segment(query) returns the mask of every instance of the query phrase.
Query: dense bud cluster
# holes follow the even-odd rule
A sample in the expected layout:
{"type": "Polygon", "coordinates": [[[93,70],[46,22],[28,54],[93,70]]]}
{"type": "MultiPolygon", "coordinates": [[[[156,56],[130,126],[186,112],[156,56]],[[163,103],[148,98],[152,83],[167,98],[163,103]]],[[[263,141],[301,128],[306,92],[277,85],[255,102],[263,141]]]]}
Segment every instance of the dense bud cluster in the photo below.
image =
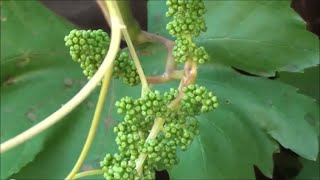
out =
{"type": "Polygon", "coordinates": [[[213,109],[217,108],[218,105],[216,96],[215,96],[203,86],[200,86],[196,84],[197,85],[190,85],[186,87],[182,88],[185,94],[183,98],[182,105],[182,111],[188,114],[194,115],[198,115],[201,113],[212,111],[213,109]]]}
{"type": "MultiPolygon", "coordinates": [[[[110,44],[110,39],[107,33],[100,29],[98,30],[73,30],[64,38],[66,47],[69,47],[71,56],[74,61],[78,62],[83,70],[84,75],[89,79],[94,75],[102,63],[103,59],[106,54],[110,44]]],[[[115,78],[120,79],[125,83],[131,86],[137,85],[140,83],[140,79],[133,61],[129,56],[127,52],[121,51],[117,56],[114,62],[113,75],[115,78]]]]}
{"type": "Polygon", "coordinates": [[[191,60],[200,64],[206,62],[209,58],[208,54],[203,47],[197,47],[196,43],[191,42],[193,37],[198,37],[201,32],[205,32],[207,28],[204,20],[203,16],[205,12],[205,8],[204,4],[202,0],[167,0],[168,12],[165,14],[169,17],[173,17],[172,21],[168,23],[166,27],[171,35],[177,38],[175,42],[176,44],[173,50],[173,55],[177,63],[183,63],[190,59],[191,60]]]}
{"type": "Polygon", "coordinates": [[[143,165],[143,172],[141,176],[145,179],[154,179],[154,169],[169,168],[178,163],[177,151],[180,149],[185,151],[192,142],[194,138],[199,132],[199,122],[195,117],[201,112],[207,112],[217,107],[216,99],[211,92],[201,86],[196,85],[192,85],[182,89],[185,95],[178,108],[168,108],[171,101],[176,99],[179,93],[177,89],[171,89],[163,94],[158,91],[149,92],[145,94],[140,98],[136,99],[127,96],[116,102],[117,112],[123,115],[123,121],[114,128],[114,132],[117,133],[116,142],[118,146],[119,153],[113,155],[107,154],[105,158],[101,163],[102,169],[106,170],[105,179],[136,179],[140,177],[135,168],[137,160],[141,154],[145,154],[146,158],[143,165]],[[161,130],[155,138],[149,139],[148,137],[155,121],[160,119],[164,121],[160,128],[161,130]]]}
{"type": "Polygon", "coordinates": [[[115,61],[114,62],[113,72],[113,76],[118,79],[122,79],[122,81],[130,86],[134,86],[140,84],[140,78],[137,72],[137,70],[133,61],[129,56],[127,52],[126,52],[123,51],[119,53],[115,61]]]}
{"type": "Polygon", "coordinates": [[[206,31],[207,28],[204,20],[203,16],[205,12],[205,8],[204,4],[202,0],[167,0],[166,5],[167,3],[168,9],[168,10],[166,14],[167,17],[173,17],[173,20],[167,24],[167,29],[172,36],[179,37],[185,35],[183,34],[188,34],[192,36],[193,37],[197,37],[202,32],[206,31]]]}
{"type": "Polygon", "coordinates": [[[173,55],[178,63],[185,63],[188,58],[197,63],[201,64],[205,62],[209,59],[209,57],[207,53],[204,48],[205,47],[197,47],[196,44],[190,41],[189,41],[184,37],[178,37],[175,41],[176,44],[173,49],[173,55]]]}
{"type": "Polygon", "coordinates": [[[105,179],[108,180],[115,180],[113,179],[122,180],[133,180],[150,179],[154,179],[155,175],[155,171],[146,165],[145,170],[141,178],[135,170],[135,159],[131,158],[130,157],[123,154],[117,154],[117,153],[113,155],[109,154],[105,156],[104,160],[100,162],[101,165],[103,170],[107,172],[104,175],[105,179]]]}
{"type": "Polygon", "coordinates": [[[80,63],[80,65],[83,70],[84,75],[89,78],[93,76],[101,64],[103,59],[107,52],[107,48],[108,48],[110,43],[110,39],[107,33],[99,29],[100,30],[72,30],[69,35],[64,38],[66,46],[70,48],[70,54],[73,60],[80,63]]]}

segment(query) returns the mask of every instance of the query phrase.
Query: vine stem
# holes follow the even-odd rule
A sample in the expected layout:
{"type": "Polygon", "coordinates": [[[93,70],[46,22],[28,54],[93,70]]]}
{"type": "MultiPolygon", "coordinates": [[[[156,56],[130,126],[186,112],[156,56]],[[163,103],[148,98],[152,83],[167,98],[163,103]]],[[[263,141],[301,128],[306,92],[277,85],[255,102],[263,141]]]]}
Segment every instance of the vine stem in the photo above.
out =
{"type": "Polygon", "coordinates": [[[161,75],[151,76],[147,76],[147,82],[150,84],[158,84],[168,82],[172,80],[181,80],[184,76],[184,70],[175,70],[170,73],[166,73],[166,72],[161,75]]]}
{"type": "MultiPolygon", "coordinates": [[[[105,72],[102,86],[98,100],[94,115],[90,129],[84,146],[78,159],[72,170],[66,178],[66,180],[72,180],[76,174],[80,169],[88,153],[94,139],[95,134],[98,126],[102,111],[105,101],[112,74],[111,68],[105,72]]],[[[109,51],[113,50],[116,54],[117,53],[119,48],[119,44],[115,44],[111,42],[113,42],[114,32],[116,33],[118,40],[121,38],[120,29],[122,27],[121,18],[116,10],[116,4],[113,4],[111,1],[107,2],[106,0],[106,6],[107,4],[111,17],[111,25],[112,33],[110,46],[109,51]]],[[[113,64],[115,57],[109,61],[113,64]]]]}
{"type": "MultiPolygon", "coordinates": [[[[130,34],[126,25],[126,23],[130,23],[131,24],[133,22],[128,22],[129,17],[125,18],[127,19],[127,22],[124,22],[124,20],[117,4],[122,2],[116,2],[114,3],[115,11],[116,11],[119,18],[120,23],[123,25],[121,28],[122,33],[127,45],[133,60],[139,76],[141,81],[142,89],[142,95],[150,90],[148,86],[148,81],[147,83],[146,77],[143,71],[143,69],[140,63],[138,56],[136,52],[130,36],[130,34]]],[[[122,3],[123,7],[127,7],[128,3],[127,5],[122,3]]],[[[108,1],[105,1],[105,3],[107,6],[108,1]]],[[[102,8],[103,10],[103,5],[101,4],[99,5],[102,6],[101,10],[102,8]]],[[[135,34],[137,34],[136,32],[135,34]]],[[[140,29],[139,30],[140,32],[140,29]]]]}
{"type": "Polygon", "coordinates": [[[91,170],[78,173],[74,176],[74,179],[77,179],[89,176],[98,175],[104,174],[106,171],[98,169],[99,170],[91,170]]]}
{"type": "Polygon", "coordinates": [[[121,25],[117,16],[115,16],[111,18],[112,20],[112,32],[111,39],[110,48],[103,62],[99,68],[96,73],[82,89],[72,98],[68,102],[55,112],[50,115],[39,123],[25,131],[3,143],[0,146],[0,152],[1,154],[23,143],[44,131],[56,123],[69,113],[88,97],[91,93],[101,81],[102,77],[104,76],[105,72],[110,71],[113,65],[113,61],[115,58],[119,49],[121,37],[121,31],[120,29],[121,25]]]}

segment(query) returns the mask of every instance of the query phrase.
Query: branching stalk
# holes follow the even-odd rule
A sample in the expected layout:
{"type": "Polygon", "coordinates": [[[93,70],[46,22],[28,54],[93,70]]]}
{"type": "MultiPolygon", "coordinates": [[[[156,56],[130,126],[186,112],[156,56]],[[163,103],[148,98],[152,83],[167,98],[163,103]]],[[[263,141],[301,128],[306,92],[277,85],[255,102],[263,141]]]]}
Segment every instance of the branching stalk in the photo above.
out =
{"type": "Polygon", "coordinates": [[[184,75],[183,71],[179,70],[177,70],[175,61],[172,52],[175,43],[169,39],[167,39],[164,37],[151,33],[144,31],[142,31],[141,36],[143,36],[141,42],[143,41],[144,42],[161,43],[166,47],[167,51],[167,56],[165,70],[163,74],[162,75],[154,76],[147,76],[147,80],[149,84],[155,84],[164,83],[173,80],[180,80],[182,79],[184,75]]]}
{"type": "Polygon", "coordinates": [[[151,33],[144,31],[143,30],[141,34],[144,36],[145,42],[161,43],[166,47],[167,51],[167,58],[166,62],[165,73],[169,74],[176,69],[176,64],[174,60],[174,58],[172,52],[173,48],[175,44],[174,42],[161,36],[151,33]]]}
{"type": "Polygon", "coordinates": [[[166,72],[161,75],[157,76],[147,76],[147,82],[150,84],[158,84],[167,82],[173,80],[181,80],[184,76],[184,71],[182,70],[175,70],[170,73],[166,73],[166,72]]]}

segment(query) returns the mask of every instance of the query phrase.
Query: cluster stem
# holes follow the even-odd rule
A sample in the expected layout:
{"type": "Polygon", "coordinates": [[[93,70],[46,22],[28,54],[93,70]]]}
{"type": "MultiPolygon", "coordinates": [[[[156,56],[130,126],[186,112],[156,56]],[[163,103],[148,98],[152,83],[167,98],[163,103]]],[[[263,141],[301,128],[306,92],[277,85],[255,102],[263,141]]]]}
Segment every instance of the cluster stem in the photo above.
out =
{"type": "MultiPolygon", "coordinates": [[[[165,120],[162,118],[159,117],[154,120],[154,123],[150,132],[146,140],[146,141],[155,139],[161,130],[162,130],[165,120]]],[[[137,159],[136,162],[136,169],[139,175],[141,175],[143,170],[143,164],[147,156],[147,154],[145,153],[141,153],[137,159]]]]}
{"type": "Polygon", "coordinates": [[[129,34],[126,27],[123,27],[122,30],[123,35],[126,42],[131,55],[136,67],[137,71],[139,75],[142,87],[141,96],[150,91],[146,77],[143,71],[143,69],[140,63],[139,59],[132,42],[129,34]]]}

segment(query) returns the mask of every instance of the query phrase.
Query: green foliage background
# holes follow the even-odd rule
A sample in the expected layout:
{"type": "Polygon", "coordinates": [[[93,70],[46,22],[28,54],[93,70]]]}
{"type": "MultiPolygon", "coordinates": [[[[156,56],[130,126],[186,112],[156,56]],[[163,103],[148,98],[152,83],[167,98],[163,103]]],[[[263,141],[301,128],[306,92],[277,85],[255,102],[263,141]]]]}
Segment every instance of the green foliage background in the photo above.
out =
{"type": "MultiPolygon", "coordinates": [[[[216,94],[221,105],[216,111],[200,117],[201,125],[200,136],[196,138],[187,152],[180,152],[181,162],[169,172],[172,179],[196,178],[207,179],[254,179],[253,165],[257,166],[265,175],[271,177],[273,168],[272,154],[279,151],[279,144],[304,158],[305,168],[298,178],[319,178],[319,173],[315,173],[316,162],[319,150],[318,136],[319,132],[319,100],[319,78],[319,65],[319,40],[305,29],[303,21],[289,8],[289,1],[206,1],[207,12],[208,31],[198,39],[198,43],[205,45],[211,56],[211,61],[199,69],[198,83],[206,86],[216,94]],[[234,70],[230,66],[258,75],[265,77],[252,77],[241,74],[234,70]],[[281,71],[279,80],[272,80],[265,78],[274,75],[276,71],[281,71]],[[294,73],[313,66],[304,73],[294,73]]],[[[77,64],[72,62],[64,45],[63,38],[74,27],[48,10],[36,1],[11,1],[2,1],[1,11],[1,143],[29,128],[53,112],[72,97],[86,82],[77,64]]],[[[97,89],[91,96],[61,122],[46,132],[9,152],[1,155],[1,179],[13,178],[22,179],[63,179],[76,161],[86,138],[98,93],[97,89]]],[[[97,136],[82,170],[98,169],[99,163],[106,153],[116,151],[112,129],[120,120],[114,109],[114,101],[125,95],[139,97],[140,88],[130,88],[113,79],[110,92],[98,131],[97,136]]],[[[146,74],[162,74],[167,51],[162,45],[146,44],[137,48],[146,74]]],[[[166,9],[164,1],[150,1],[148,9],[149,31],[170,38],[165,30],[166,19],[164,13],[166,9]]],[[[167,84],[152,86],[163,91],[177,85],[178,81],[167,84]]]]}

